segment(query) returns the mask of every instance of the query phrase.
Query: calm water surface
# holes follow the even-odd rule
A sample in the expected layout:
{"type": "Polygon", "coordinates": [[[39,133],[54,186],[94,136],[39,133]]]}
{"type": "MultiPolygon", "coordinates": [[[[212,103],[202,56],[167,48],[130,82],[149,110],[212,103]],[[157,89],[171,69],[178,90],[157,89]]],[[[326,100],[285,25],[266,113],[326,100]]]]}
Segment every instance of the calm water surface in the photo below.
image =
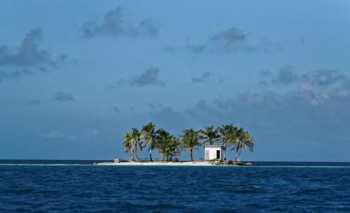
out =
{"type": "Polygon", "coordinates": [[[0,161],[0,212],[127,212],[350,212],[350,164],[311,164],[289,163],[259,163],[254,167],[237,168],[233,167],[99,167],[85,163],[79,165],[65,164],[37,164],[15,163],[0,161]]]}

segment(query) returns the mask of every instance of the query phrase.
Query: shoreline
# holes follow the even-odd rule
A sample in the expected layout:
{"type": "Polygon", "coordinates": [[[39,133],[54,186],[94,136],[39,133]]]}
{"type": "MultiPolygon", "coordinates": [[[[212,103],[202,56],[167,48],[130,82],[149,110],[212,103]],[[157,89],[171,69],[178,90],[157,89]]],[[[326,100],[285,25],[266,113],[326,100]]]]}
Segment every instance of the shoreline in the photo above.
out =
{"type": "Polygon", "coordinates": [[[167,162],[155,161],[151,162],[133,161],[126,161],[124,162],[102,162],[96,163],[93,165],[102,166],[252,166],[253,164],[248,162],[244,162],[231,164],[228,164],[220,162],[200,161],[195,161],[189,162],[191,161],[185,162],[167,162]]]}

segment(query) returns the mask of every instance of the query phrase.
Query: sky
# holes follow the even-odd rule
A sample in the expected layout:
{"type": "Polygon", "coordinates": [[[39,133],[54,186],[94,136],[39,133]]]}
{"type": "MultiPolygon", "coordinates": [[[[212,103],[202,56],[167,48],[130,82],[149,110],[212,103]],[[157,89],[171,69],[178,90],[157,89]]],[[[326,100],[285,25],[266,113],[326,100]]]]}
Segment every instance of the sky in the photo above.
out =
{"type": "MultiPolygon", "coordinates": [[[[140,128],[149,120],[179,136],[184,128],[200,129],[212,125],[233,124],[241,126],[253,135],[256,145],[254,153],[244,153],[241,159],[269,161],[350,161],[350,133],[349,129],[350,113],[350,2],[346,0],[330,0],[290,1],[268,0],[264,1],[154,0],[103,1],[81,0],[72,1],[2,0],[0,7],[0,159],[111,159],[117,156],[123,158],[127,157],[121,146],[123,135],[132,127],[140,128]]],[[[196,158],[203,158],[201,150],[196,150],[196,158]]]]}

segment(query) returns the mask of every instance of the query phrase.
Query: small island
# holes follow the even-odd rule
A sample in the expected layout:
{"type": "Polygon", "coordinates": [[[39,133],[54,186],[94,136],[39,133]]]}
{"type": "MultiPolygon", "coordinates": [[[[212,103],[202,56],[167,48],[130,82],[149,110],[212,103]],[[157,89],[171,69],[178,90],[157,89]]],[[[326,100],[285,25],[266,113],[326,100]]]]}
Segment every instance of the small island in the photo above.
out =
{"type": "Polygon", "coordinates": [[[218,127],[210,126],[199,130],[189,129],[185,129],[182,134],[178,137],[161,128],[157,129],[154,123],[149,122],[140,129],[133,128],[125,134],[122,144],[124,150],[128,153],[129,159],[125,160],[115,158],[113,162],[108,162],[96,163],[100,165],[108,166],[113,165],[117,166],[128,165],[145,165],[194,166],[230,165],[243,166],[252,165],[251,163],[240,161],[240,156],[243,150],[253,151],[255,143],[250,133],[241,128],[231,124],[218,127]],[[194,150],[200,147],[204,147],[204,160],[194,160],[194,150]],[[180,157],[182,151],[188,152],[189,160],[185,161],[181,160],[180,157]],[[141,160],[138,155],[147,151],[148,160],[141,160]],[[226,151],[232,151],[234,154],[234,159],[227,159],[226,151]],[[154,159],[153,155],[154,151],[158,151],[159,155],[159,159],[154,159]]]}

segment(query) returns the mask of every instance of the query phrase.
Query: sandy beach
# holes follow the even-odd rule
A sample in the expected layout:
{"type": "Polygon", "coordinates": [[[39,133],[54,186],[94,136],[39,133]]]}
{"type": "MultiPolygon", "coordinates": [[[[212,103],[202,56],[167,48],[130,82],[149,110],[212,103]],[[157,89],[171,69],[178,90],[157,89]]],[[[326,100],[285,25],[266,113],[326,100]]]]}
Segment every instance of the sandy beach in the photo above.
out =
{"type": "Polygon", "coordinates": [[[97,163],[94,165],[103,166],[217,166],[217,165],[211,162],[206,161],[202,161],[184,162],[162,162],[158,161],[150,162],[142,162],[130,161],[128,162],[105,162],[97,163]]]}
{"type": "Polygon", "coordinates": [[[147,162],[138,161],[140,162],[134,161],[127,161],[123,162],[103,162],[97,163],[94,165],[103,166],[249,166],[253,164],[249,163],[242,163],[241,165],[233,164],[228,164],[218,163],[207,161],[200,161],[172,162],[163,162],[159,161],[147,162]]]}

